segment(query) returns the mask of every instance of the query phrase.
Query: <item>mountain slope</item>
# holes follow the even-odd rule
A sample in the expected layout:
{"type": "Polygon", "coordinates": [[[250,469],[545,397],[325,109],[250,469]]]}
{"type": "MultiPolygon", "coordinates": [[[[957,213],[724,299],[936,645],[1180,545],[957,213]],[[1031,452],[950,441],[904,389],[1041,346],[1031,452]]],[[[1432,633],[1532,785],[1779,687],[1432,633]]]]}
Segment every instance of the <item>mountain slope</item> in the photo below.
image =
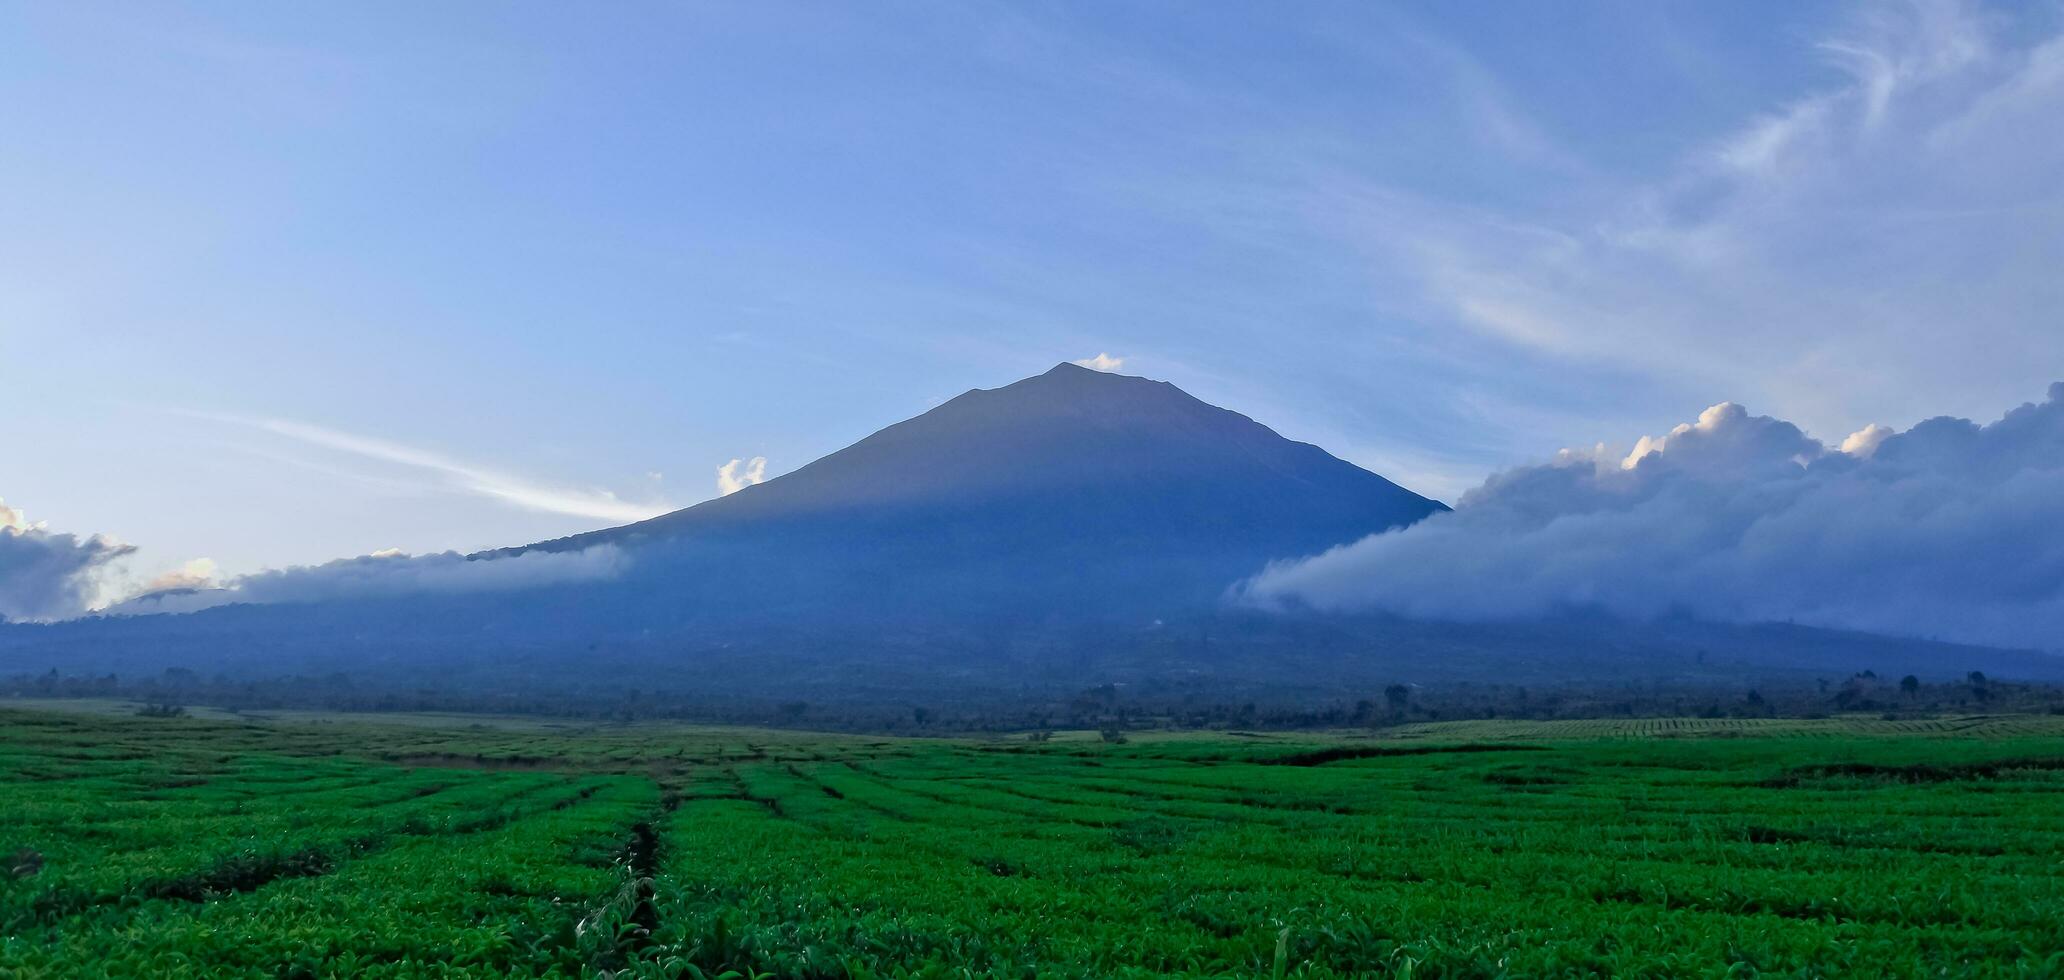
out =
{"type": "Polygon", "coordinates": [[[1307,555],[1425,517],[1445,507],[1310,445],[1290,441],[1245,416],[1203,403],[1169,384],[1066,365],[998,389],[975,390],[774,480],[653,520],[530,546],[554,551],[617,543],[637,555],[631,588],[652,598],[695,599],[711,609],[803,611],[863,620],[888,611],[948,620],[960,615],[1161,617],[1211,605],[1232,584],[1277,559],[1307,555]]]}

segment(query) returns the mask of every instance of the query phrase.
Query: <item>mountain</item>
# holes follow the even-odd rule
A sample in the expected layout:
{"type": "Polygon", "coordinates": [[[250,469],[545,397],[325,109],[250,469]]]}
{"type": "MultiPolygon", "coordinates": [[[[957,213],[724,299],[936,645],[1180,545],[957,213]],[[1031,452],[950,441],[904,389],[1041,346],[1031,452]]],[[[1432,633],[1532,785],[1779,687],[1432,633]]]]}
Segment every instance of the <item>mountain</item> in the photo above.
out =
{"type": "Polygon", "coordinates": [[[1044,374],[996,389],[974,390],[781,477],[653,520],[498,553],[619,545],[634,554],[634,591],[693,614],[749,615],[766,610],[836,619],[1011,617],[1109,618],[1143,622],[1210,608],[1231,585],[1275,560],[1308,555],[1426,517],[1446,507],[1305,443],[1290,441],[1244,415],[1206,404],[1170,384],[1061,364],[1044,374]]]}
{"type": "Polygon", "coordinates": [[[495,552],[402,564],[397,589],[378,558],[344,563],[347,574],[386,587],[349,593],[311,591],[180,615],[115,616],[61,623],[0,625],[0,690],[39,691],[70,675],[97,692],[176,673],[263,703],[359,708],[435,704],[508,711],[665,704],[731,719],[801,701],[907,713],[909,704],[1022,705],[1111,684],[1169,706],[1205,703],[1353,703],[1393,683],[1710,690],[1771,678],[1796,687],[1865,670],[1946,679],[1976,668],[2001,677],[2064,678],[2064,662],[2045,655],[1780,626],[1624,622],[1578,615],[1531,623],[1453,623],[1269,613],[1225,605],[1226,589],[1276,560],[1302,557],[1444,511],[1444,506],[1236,413],[1203,403],[1169,384],[1063,365],[1006,387],[971,391],[788,474],[653,520],[495,552]],[[606,575],[480,592],[425,586],[452,572],[511,582],[523,568],[560,562],[605,569],[606,575]]]}
{"type": "MultiPolygon", "coordinates": [[[[243,602],[184,615],[139,615],[0,632],[0,671],[56,666],[132,672],[161,662],[226,672],[372,669],[449,681],[462,660],[505,680],[514,659],[536,658],[538,683],[549,685],[566,659],[612,649],[641,664],[691,671],[723,652],[758,651],[799,671],[797,656],[850,678],[876,672],[887,653],[972,667],[970,651],[1093,649],[1157,623],[1214,616],[1228,588],[1276,560],[1307,556],[1447,509],[1313,446],[1288,440],[1246,416],[1204,403],[1170,384],[1065,365],[997,389],[971,391],[774,480],[644,522],[469,556],[480,563],[594,549],[611,553],[608,577],[497,591],[362,589],[343,599],[316,590],[263,604],[243,602]]],[[[351,574],[380,585],[383,567],[370,559],[351,563],[351,574]]],[[[177,608],[151,599],[124,612],[177,608]]],[[[939,672],[925,666],[913,683],[929,683],[939,672]]]]}

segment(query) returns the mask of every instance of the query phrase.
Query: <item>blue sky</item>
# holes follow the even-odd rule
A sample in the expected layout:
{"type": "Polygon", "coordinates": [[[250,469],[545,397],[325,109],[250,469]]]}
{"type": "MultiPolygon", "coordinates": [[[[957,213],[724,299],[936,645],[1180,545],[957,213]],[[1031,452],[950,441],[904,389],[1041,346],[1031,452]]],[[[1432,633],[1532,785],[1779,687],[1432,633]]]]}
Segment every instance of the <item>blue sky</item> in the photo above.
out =
{"type": "Polygon", "coordinates": [[[1833,442],[1870,422],[1903,428],[1937,413],[1992,419],[2064,375],[2064,20],[2057,5],[1631,4],[727,4],[511,5],[5,4],[0,15],[0,498],[56,531],[109,534],[138,546],[127,573],[143,579],[202,556],[228,574],[395,548],[416,552],[515,544],[625,520],[714,496],[722,464],[761,456],[774,476],[957,394],[1100,353],[1447,500],[1492,471],[1601,441],[1630,443],[1730,398],[1833,442]]]}

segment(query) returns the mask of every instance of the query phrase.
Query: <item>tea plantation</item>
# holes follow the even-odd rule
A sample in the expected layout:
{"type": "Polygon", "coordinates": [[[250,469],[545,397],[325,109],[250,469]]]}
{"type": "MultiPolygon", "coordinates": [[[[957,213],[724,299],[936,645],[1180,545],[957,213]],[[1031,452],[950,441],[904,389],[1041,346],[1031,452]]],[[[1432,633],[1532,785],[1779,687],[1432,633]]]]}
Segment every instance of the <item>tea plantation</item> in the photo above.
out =
{"type": "Polygon", "coordinates": [[[599,726],[427,717],[164,718],[0,708],[0,977],[1005,977],[2064,976],[2064,718],[2041,717],[1799,721],[1470,722],[1328,736],[1245,733],[948,741],[651,725],[599,726]]]}

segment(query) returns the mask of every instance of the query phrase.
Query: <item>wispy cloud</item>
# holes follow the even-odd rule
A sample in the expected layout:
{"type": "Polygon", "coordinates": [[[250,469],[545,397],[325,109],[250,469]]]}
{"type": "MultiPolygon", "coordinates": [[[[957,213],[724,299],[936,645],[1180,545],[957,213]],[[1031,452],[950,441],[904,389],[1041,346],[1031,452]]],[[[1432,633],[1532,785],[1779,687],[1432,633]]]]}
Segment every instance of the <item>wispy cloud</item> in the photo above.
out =
{"type": "Polygon", "coordinates": [[[1567,170],[1580,170],[1583,166],[1551,138],[1517,104],[1503,82],[1481,62],[1458,45],[1417,29],[1405,29],[1399,35],[1424,58],[1436,83],[1446,88],[1450,104],[1475,141],[1515,160],[1543,164],[1567,170]]]}
{"type": "Polygon", "coordinates": [[[1650,179],[1594,188],[1591,209],[1486,210],[1343,175],[1314,186],[1303,210],[1355,240],[1416,305],[1405,311],[1421,324],[1449,323],[1522,356],[1632,372],[1668,387],[1751,397],[1824,430],[1944,408],[1975,413],[2002,384],[2040,385],[2054,362],[2058,264],[2064,264],[2064,196],[2055,180],[2064,152],[2054,124],[2064,106],[2064,38],[2008,47],[1987,36],[1984,19],[1954,2],[1877,6],[1816,48],[1843,72],[1838,80],[1738,121],[1650,179]]]}
{"type": "MultiPolygon", "coordinates": [[[[2053,123],[2064,111],[2064,36],[2031,36],[2002,14],[1955,3],[1873,4],[1790,53],[1827,64],[1814,82],[1714,117],[1688,111],[1671,117],[1693,126],[1589,168],[1580,159],[1543,181],[1516,151],[1491,195],[1469,180],[1449,186],[1311,141],[1277,140],[1268,168],[1253,175],[1129,188],[1215,240],[1252,244],[1250,268],[1278,276],[1283,255],[1331,305],[1298,310],[1336,346],[1328,357],[1304,347],[1296,370],[1277,368],[1279,386],[1301,372],[1317,391],[1360,381],[1365,388],[1336,408],[1302,409],[1349,433],[1367,458],[1446,452],[1448,467],[1473,479],[1537,445],[1583,438],[1593,426],[1652,427],[1682,410],[1683,399],[1741,398],[1824,432],[1849,432],[1874,419],[1909,423],[1928,413],[1983,414],[2003,388],[2034,388],[2053,380],[2064,252],[2064,142],[2053,123]],[[1508,404],[1497,414],[1472,413],[1468,392],[1492,393],[1508,404]]],[[[1491,73],[1502,62],[1440,58],[1427,64],[1453,76],[1441,84],[1481,95],[1494,134],[1496,118],[1531,119],[1529,105],[1553,103],[1491,73]]],[[[1238,309],[1243,293],[1206,287],[1217,310],[1238,309]]],[[[1575,136],[1545,122],[1535,134],[1575,136]]],[[[1309,344],[1288,330],[1285,345],[1309,344]]]]}
{"type": "Polygon", "coordinates": [[[1122,368],[1126,359],[1122,357],[1115,357],[1106,353],[1101,352],[1092,357],[1074,360],[1072,364],[1102,372],[1115,372],[1122,368]]]}
{"type": "Polygon", "coordinates": [[[640,503],[623,500],[610,490],[550,485],[408,445],[290,420],[207,414],[202,417],[244,426],[333,452],[405,468],[431,478],[438,488],[493,499],[521,509],[614,522],[632,522],[656,517],[675,508],[663,502],[640,503]]]}

